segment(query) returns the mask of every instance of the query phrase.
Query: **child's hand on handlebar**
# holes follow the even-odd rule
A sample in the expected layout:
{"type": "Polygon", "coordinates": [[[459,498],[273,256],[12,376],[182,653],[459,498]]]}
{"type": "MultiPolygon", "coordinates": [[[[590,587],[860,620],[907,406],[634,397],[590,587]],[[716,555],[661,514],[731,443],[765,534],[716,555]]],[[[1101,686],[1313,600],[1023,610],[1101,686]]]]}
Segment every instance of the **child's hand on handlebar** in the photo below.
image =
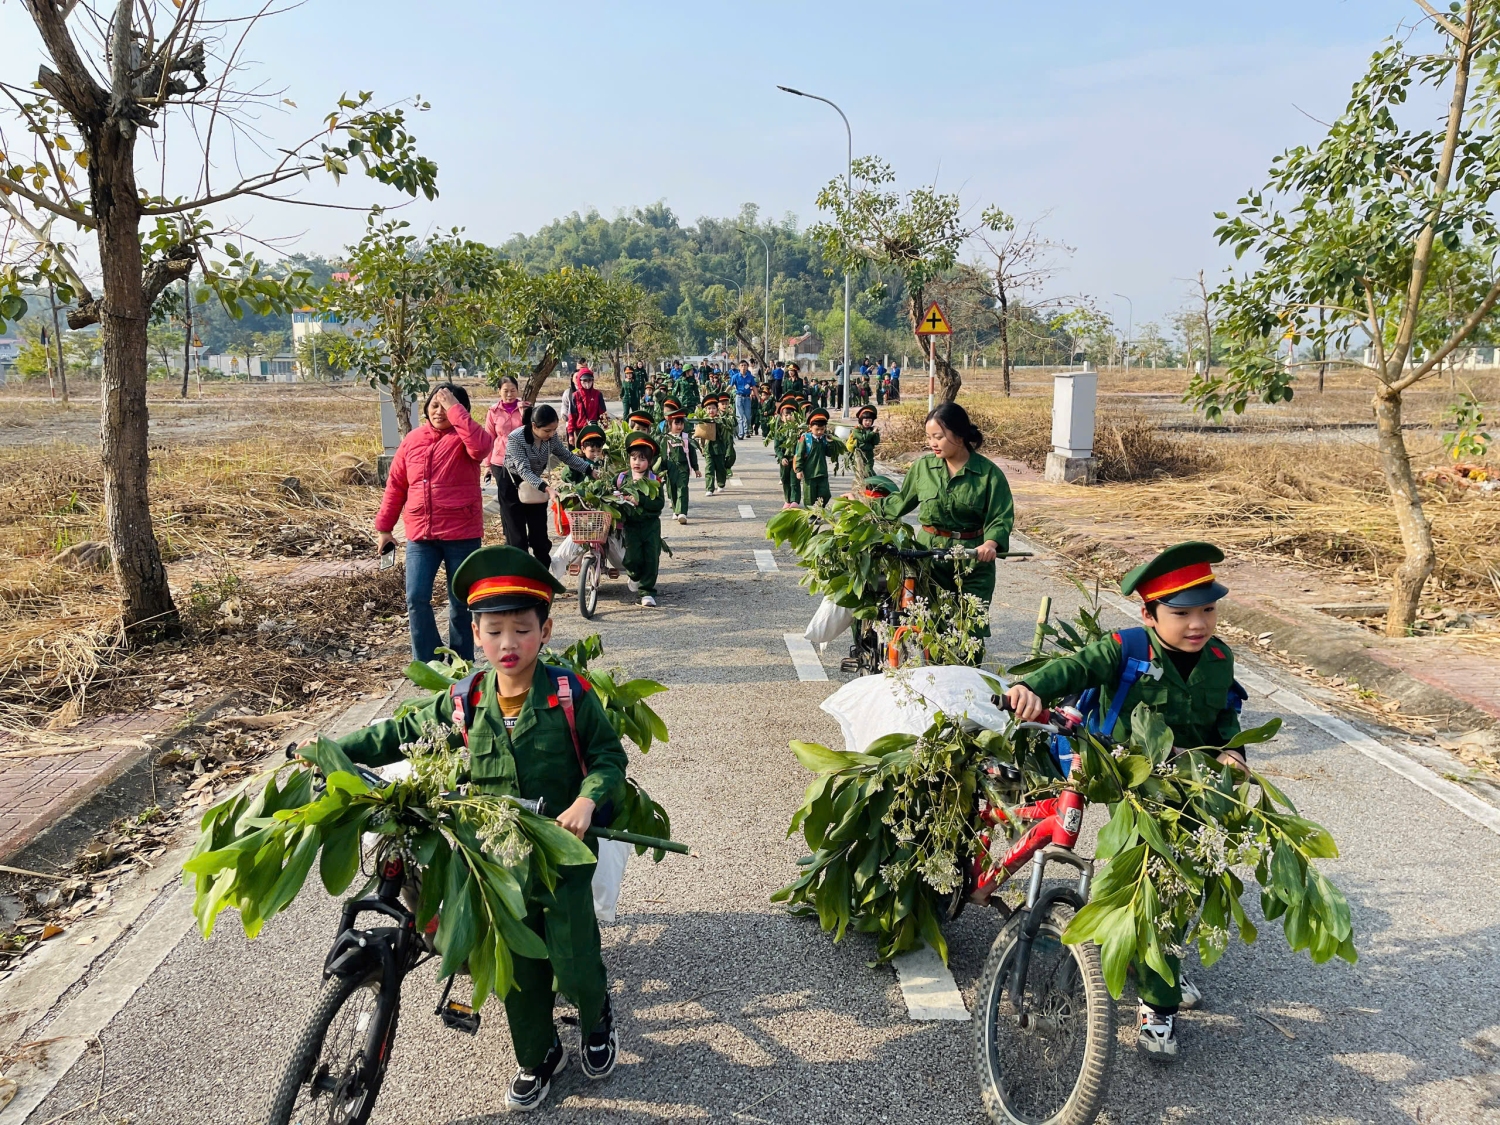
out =
{"type": "Polygon", "coordinates": [[[1004,697],[1015,715],[1019,722],[1034,722],[1045,721],[1049,712],[1040,698],[1026,684],[1018,683],[1011,686],[1006,692],[1004,697]]]}
{"type": "Polygon", "coordinates": [[[592,823],[595,804],[591,799],[580,796],[573,804],[556,818],[558,824],[582,840],[592,823]]]}
{"type": "Polygon", "coordinates": [[[993,540],[987,540],[977,548],[976,553],[978,561],[985,563],[991,563],[995,561],[998,553],[998,546],[993,540]]]}

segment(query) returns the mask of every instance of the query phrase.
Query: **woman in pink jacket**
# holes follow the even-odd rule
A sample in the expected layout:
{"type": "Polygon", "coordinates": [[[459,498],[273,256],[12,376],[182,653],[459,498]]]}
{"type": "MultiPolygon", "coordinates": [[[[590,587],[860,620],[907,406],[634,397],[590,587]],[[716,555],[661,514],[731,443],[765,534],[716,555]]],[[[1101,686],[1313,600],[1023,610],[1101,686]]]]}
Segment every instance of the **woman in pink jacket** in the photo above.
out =
{"type": "MultiPolygon", "coordinates": [[[[440,640],[431,604],[434,583],[440,566],[446,570],[448,582],[461,562],[483,544],[483,505],[479,474],[492,449],[492,437],[468,414],[469,400],[466,390],[453,384],[441,384],[431,392],[423,409],[428,421],[405,436],[393,459],[381,508],[375,522],[381,553],[394,548],[393,528],[400,517],[406,537],[406,591],[412,654],[420,662],[434,659],[440,640]]],[[[449,647],[466,659],[473,660],[471,621],[467,607],[449,596],[449,647]]]]}
{"type": "Polygon", "coordinates": [[[507,440],[511,431],[523,427],[525,403],[521,401],[517,379],[504,375],[499,386],[499,400],[488,409],[483,428],[491,436],[493,444],[492,452],[486,463],[485,475],[496,484],[501,514],[501,521],[505,542],[511,544],[525,541],[523,529],[512,518],[518,502],[516,480],[504,469],[507,440]]]}

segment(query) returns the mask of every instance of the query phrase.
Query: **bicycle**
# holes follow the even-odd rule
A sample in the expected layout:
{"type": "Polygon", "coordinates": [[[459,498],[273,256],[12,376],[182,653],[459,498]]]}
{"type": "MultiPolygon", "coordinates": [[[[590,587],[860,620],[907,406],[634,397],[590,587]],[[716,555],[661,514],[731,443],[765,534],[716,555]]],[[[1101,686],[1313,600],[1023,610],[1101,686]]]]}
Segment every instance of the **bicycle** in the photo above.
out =
{"type": "MultiPolygon", "coordinates": [[[[421,891],[420,873],[412,856],[383,836],[374,860],[378,878],[374,892],[345,901],[336,938],[325,959],[322,991],[298,1039],[273,1096],[267,1125],[310,1125],[315,1120],[334,1125],[366,1125],[385,1077],[400,1013],[400,991],[406,975],[438,955],[433,940],[439,925],[436,915],[424,930],[417,930],[415,910],[421,891]],[[365,914],[380,915],[394,924],[359,929],[355,923],[365,914]]],[[[449,996],[462,970],[447,980],[435,1013],[447,1028],[472,1035],[478,1033],[482,1014],[449,996]]],[[[657,847],[684,855],[691,850],[684,844],[597,825],[589,829],[589,836],[657,847]]],[[[355,766],[359,778],[372,787],[384,787],[389,781],[366,767],[355,766]]],[[[543,801],[511,797],[511,802],[537,815],[545,815],[543,801]]],[[[395,812],[398,823],[417,829],[431,826],[411,813],[395,812]]],[[[295,755],[295,744],[286,750],[289,759],[295,755]]]]}
{"type": "Polygon", "coordinates": [[[605,549],[612,529],[612,517],[607,511],[573,510],[569,514],[573,542],[587,548],[585,553],[569,567],[570,574],[576,565],[578,578],[577,589],[580,615],[586,619],[592,619],[597,609],[599,587],[602,575],[607,569],[612,577],[617,576],[617,571],[606,564],[605,549]]]}
{"type": "MultiPolygon", "coordinates": [[[[1097,944],[1066,945],[1060,940],[1069,920],[1087,902],[1094,871],[1092,861],[1074,852],[1087,802],[1075,787],[1054,796],[1016,808],[1008,796],[1021,797],[1022,776],[1016,768],[991,758],[981,763],[981,797],[977,813],[984,850],[971,864],[951,915],[956,916],[965,901],[993,905],[1005,919],[985,961],[973,1018],[975,1060],[985,1109],[996,1125],[1089,1125],[1102,1109],[1115,1051],[1115,1004],[1105,983],[1097,944]],[[1012,911],[996,895],[1001,885],[1030,861],[1031,867],[1025,902],[1012,911]],[[1079,872],[1077,885],[1042,889],[1048,862],[1067,864],[1079,872]],[[1024,825],[1030,826],[995,860],[990,837],[1024,825]]],[[[1048,723],[1015,723],[1013,730],[1031,729],[1066,738],[1084,727],[1078,711],[1062,709],[1050,712],[1048,723]]]]}
{"type": "MultiPolygon", "coordinates": [[[[902,584],[898,591],[889,591],[887,578],[878,578],[877,585],[883,596],[876,618],[868,620],[856,620],[853,624],[853,639],[848,656],[841,663],[841,671],[854,673],[861,676],[877,674],[904,666],[919,665],[925,662],[925,654],[906,639],[911,627],[902,624],[901,619],[917,598],[917,569],[909,564],[921,559],[940,559],[956,562],[977,558],[977,549],[956,546],[939,549],[903,549],[877,546],[876,553],[893,555],[902,561],[902,584]],[[882,643],[881,634],[889,635],[882,643]]],[[[1031,552],[998,552],[996,558],[1031,557],[1031,552]]]]}

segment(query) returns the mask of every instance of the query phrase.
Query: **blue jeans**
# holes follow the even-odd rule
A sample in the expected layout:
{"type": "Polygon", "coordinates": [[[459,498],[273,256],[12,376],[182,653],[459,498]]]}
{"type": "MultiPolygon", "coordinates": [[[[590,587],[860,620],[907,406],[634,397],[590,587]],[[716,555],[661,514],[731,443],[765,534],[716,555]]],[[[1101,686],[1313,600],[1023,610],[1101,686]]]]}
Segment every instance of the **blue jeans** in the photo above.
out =
{"type": "Polygon", "coordinates": [[[736,394],[736,409],[738,421],[738,430],[737,437],[742,438],[748,437],[752,426],[752,396],[736,394]]]}
{"type": "Polygon", "coordinates": [[[412,655],[415,660],[425,662],[434,659],[440,640],[431,603],[434,583],[440,566],[445,568],[450,589],[449,606],[449,647],[467,660],[473,660],[473,643],[470,614],[465,605],[451,596],[451,582],[453,574],[463,560],[482,546],[482,538],[459,540],[408,541],[405,552],[406,592],[412,655]]]}

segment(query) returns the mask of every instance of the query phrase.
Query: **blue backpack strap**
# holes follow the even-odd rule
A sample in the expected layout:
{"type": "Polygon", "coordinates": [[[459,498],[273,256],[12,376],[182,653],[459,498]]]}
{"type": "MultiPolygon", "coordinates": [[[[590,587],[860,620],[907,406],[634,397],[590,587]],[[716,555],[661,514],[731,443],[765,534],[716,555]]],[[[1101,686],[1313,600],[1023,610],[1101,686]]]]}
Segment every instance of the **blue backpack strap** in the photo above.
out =
{"type": "Polygon", "coordinates": [[[462,734],[466,747],[469,741],[469,731],[478,708],[482,689],[482,679],[485,669],[478,669],[450,686],[449,693],[453,703],[453,717],[462,734]]]}
{"type": "Polygon", "coordinates": [[[1244,705],[1248,698],[1248,691],[1235,679],[1231,684],[1228,694],[1227,707],[1237,715],[1241,713],[1244,705]]]}
{"type": "Polygon", "coordinates": [[[1144,627],[1132,627],[1114,634],[1121,644],[1121,663],[1119,680],[1112,694],[1108,713],[1095,731],[1112,737],[1127,695],[1135,683],[1149,670],[1151,653],[1148,633],[1144,627]]]}

